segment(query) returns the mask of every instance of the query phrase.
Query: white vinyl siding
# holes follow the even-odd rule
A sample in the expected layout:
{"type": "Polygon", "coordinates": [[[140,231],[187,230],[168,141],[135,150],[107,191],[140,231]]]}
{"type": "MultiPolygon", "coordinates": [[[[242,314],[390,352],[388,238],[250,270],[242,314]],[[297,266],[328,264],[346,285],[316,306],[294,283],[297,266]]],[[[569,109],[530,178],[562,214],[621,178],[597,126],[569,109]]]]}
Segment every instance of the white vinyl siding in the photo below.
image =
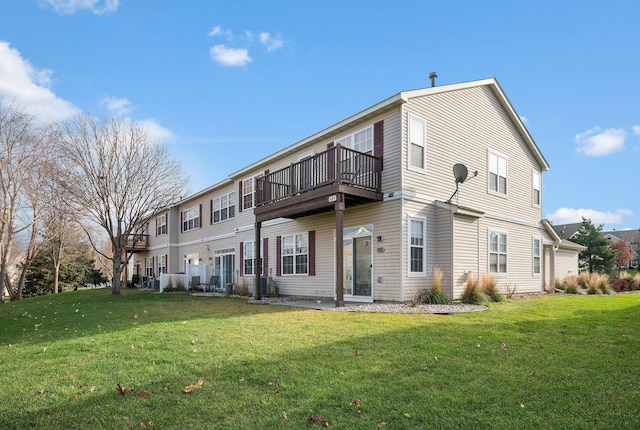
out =
{"type": "Polygon", "coordinates": [[[409,169],[413,170],[424,171],[426,168],[426,125],[424,120],[408,113],[408,157],[409,169]]]}
{"type": "Polygon", "coordinates": [[[506,157],[497,154],[489,151],[488,162],[489,191],[495,193],[507,195],[507,161],[506,157]]]}
{"type": "Polygon", "coordinates": [[[408,270],[409,276],[421,276],[426,274],[426,218],[408,217],[408,244],[409,248],[408,253],[408,270]]]}
{"type": "Polygon", "coordinates": [[[489,231],[489,273],[507,273],[507,234],[503,232],[489,231]]]}

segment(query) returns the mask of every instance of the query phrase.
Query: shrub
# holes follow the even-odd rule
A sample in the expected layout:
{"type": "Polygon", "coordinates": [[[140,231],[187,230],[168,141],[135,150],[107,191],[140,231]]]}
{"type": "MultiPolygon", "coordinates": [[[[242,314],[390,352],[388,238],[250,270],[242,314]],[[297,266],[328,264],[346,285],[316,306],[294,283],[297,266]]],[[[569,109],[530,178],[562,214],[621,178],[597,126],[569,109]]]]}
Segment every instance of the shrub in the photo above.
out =
{"type": "Polygon", "coordinates": [[[429,290],[427,289],[417,290],[411,302],[411,306],[415,307],[420,304],[450,304],[451,302],[448,296],[441,291],[437,291],[433,289],[429,290]]]}
{"type": "Polygon", "coordinates": [[[502,294],[498,291],[496,281],[494,276],[485,272],[481,276],[482,291],[494,302],[500,302],[504,300],[502,294]]]}
{"type": "Polygon", "coordinates": [[[591,274],[587,271],[582,271],[584,272],[580,272],[580,273],[576,279],[577,284],[580,288],[584,289],[588,289],[591,283],[592,277],[592,276],[596,274],[591,274]]]}
{"type": "Polygon", "coordinates": [[[637,280],[638,276],[637,274],[632,277],[628,272],[624,271],[620,272],[618,278],[612,278],[610,282],[611,286],[616,292],[620,292],[633,291],[638,288],[638,284],[637,280]]]}
{"type": "Polygon", "coordinates": [[[471,304],[484,304],[487,300],[485,296],[480,289],[479,282],[470,272],[467,277],[465,290],[461,298],[462,303],[471,304]]]}
{"type": "Polygon", "coordinates": [[[640,273],[636,273],[633,278],[635,280],[636,284],[636,288],[637,290],[640,289],[640,273]]]}
{"type": "Polygon", "coordinates": [[[562,280],[562,284],[560,288],[562,291],[563,289],[565,293],[570,294],[578,294],[580,286],[579,287],[578,277],[570,275],[568,276],[567,276],[562,280]]]}

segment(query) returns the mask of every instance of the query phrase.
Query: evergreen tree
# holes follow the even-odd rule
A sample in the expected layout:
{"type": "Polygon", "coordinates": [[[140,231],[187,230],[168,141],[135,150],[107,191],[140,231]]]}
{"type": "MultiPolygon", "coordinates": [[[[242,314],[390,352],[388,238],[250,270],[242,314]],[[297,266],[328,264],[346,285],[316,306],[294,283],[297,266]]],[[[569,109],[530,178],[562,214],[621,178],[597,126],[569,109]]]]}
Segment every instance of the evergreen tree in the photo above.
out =
{"type": "Polygon", "coordinates": [[[571,240],[587,248],[579,253],[579,263],[580,269],[585,269],[592,273],[610,273],[613,269],[615,258],[615,251],[609,248],[610,242],[601,233],[603,225],[595,227],[589,219],[583,218],[581,226],[571,240]]]}

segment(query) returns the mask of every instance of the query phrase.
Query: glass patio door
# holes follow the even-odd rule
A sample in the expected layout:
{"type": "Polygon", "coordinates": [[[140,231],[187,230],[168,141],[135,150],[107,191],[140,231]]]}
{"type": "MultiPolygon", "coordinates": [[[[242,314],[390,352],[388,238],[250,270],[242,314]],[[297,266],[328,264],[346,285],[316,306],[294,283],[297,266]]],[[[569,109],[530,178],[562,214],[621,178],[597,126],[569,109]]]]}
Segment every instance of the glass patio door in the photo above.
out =
{"type": "Polygon", "coordinates": [[[343,281],[344,295],[356,298],[368,298],[372,296],[372,252],[371,245],[373,236],[367,235],[368,236],[350,237],[345,238],[343,242],[343,281]]]}

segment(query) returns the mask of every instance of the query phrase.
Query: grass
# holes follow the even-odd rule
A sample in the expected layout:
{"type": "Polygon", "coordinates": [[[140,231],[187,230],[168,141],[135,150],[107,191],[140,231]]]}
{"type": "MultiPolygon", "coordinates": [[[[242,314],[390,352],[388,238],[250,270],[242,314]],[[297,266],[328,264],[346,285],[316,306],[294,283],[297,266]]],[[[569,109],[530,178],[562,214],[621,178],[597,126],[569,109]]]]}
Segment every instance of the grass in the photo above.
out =
{"type": "Polygon", "coordinates": [[[640,294],[581,296],[558,295],[493,303],[486,312],[442,316],[415,314],[375,314],[317,311],[278,306],[250,305],[240,299],[151,293],[125,290],[121,297],[111,296],[109,290],[91,290],[41,297],[0,305],[0,381],[4,393],[0,408],[0,429],[45,428],[174,428],[287,429],[322,428],[322,417],[331,428],[411,429],[416,428],[602,428],[639,428],[640,381],[640,294]],[[202,386],[186,395],[184,388],[203,379],[202,386]],[[116,390],[117,383],[134,390],[122,397],[116,390]]]}

